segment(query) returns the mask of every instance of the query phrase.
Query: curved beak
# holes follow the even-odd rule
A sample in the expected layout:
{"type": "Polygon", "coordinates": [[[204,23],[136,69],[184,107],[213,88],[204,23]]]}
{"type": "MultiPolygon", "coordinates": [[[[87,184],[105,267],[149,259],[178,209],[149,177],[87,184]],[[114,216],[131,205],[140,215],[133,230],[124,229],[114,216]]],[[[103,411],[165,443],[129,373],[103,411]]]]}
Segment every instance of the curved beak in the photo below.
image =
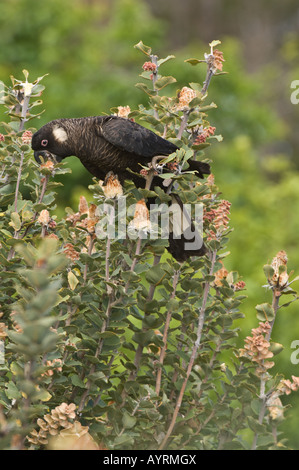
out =
{"type": "Polygon", "coordinates": [[[41,164],[49,159],[57,163],[60,163],[62,160],[62,158],[49,152],[46,150],[37,150],[39,151],[34,151],[34,157],[37,163],[40,164],[41,164]]]}

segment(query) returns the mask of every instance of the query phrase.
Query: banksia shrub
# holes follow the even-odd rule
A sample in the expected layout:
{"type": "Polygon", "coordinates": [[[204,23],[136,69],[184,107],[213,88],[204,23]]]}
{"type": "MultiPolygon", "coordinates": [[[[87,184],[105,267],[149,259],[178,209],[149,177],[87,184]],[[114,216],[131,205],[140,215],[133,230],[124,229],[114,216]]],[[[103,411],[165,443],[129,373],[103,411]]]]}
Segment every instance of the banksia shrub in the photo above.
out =
{"type": "Polygon", "coordinates": [[[272,294],[272,303],[266,302],[256,306],[258,322],[246,336],[244,344],[240,345],[239,333],[244,315],[241,311],[246,291],[246,279],[227,268],[230,215],[234,208],[221,191],[213,174],[199,181],[187,162],[192,158],[208,162],[204,150],[212,144],[216,149],[222,138],[206,113],[216,105],[209,101],[214,77],[223,73],[224,59],[217,40],[211,43],[209,52],[196,59],[187,59],[187,63],[205,68],[205,82],[177,85],[174,77],[162,74],[164,65],[175,57],[160,58],[141,41],[134,48],[146,57],[137,87],[148,95],[148,105],[132,111],[127,104],[110,110],[116,115],[143,123],[158,134],[176,143],[179,150],[139,169],[136,175],[145,179],[145,188],[138,188],[130,180],[121,185],[116,174],[108,174],[104,181],[92,180],[89,187],[91,203],[81,194],[78,206],[65,208],[64,216],[56,215],[58,176],[68,174],[67,161],[58,163],[50,153],[39,167],[33,159],[30,141],[38,115],[31,114],[41,102],[43,76],[31,82],[27,70],[20,80],[13,78],[11,86],[4,86],[3,105],[7,114],[7,122],[1,123],[0,154],[2,172],[0,234],[1,283],[0,341],[4,351],[4,361],[0,365],[0,446],[4,449],[121,449],[130,450],[279,449],[288,447],[278,428],[289,412],[284,406],[285,395],[298,390],[298,378],[278,377],[271,374],[282,345],[272,342],[279,334],[273,328],[279,311],[281,297],[286,293],[298,299],[292,284],[297,280],[288,270],[286,252],[280,251],[264,269],[267,290],[272,294]],[[171,191],[178,193],[183,201],[186,218],[193,218],[195,227],[200,231],[207,250],[205,255],[178,262],[167,252],[168,241],[159,218],[172,199],[171,191]],[[163,189],[152,184],[153,178],[160,177],[164,182],[163,189]],[[149,201],[155,201],[154,209],[149,208],[149,201]]]}

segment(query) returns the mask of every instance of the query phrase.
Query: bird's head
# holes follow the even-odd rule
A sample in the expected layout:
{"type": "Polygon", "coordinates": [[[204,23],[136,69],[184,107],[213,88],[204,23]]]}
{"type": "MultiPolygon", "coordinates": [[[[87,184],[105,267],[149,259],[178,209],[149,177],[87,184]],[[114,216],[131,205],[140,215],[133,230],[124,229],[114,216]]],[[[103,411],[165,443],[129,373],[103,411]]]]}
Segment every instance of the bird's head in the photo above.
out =
{"type": "Polygon", "coordinates": [[[32,137],[31,147],[34,151],[34,155],[35,159],[38,163],[41,163],[41,157],[44,159],[48,159],[48,157],[52,155],[58,162],[67,156],[72,155],[69,151],[68,144],[68,135],[66,129],[60,123],[56,121],[52,121],[39,129],[32,137]]]}

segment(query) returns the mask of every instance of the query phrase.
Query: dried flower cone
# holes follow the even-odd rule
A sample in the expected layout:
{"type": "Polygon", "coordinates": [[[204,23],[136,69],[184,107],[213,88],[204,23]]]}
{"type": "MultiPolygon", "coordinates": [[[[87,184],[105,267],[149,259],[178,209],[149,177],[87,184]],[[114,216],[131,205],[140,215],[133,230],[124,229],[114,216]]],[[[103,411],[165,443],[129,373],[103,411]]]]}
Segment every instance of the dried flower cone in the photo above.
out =
{"type": "Polygon", "coordinates": [[[48,210],[45,209],[41,211],[39,217],[38,216],[38,221],[41,225],[46,226],[49,224],[50,220],[50,215],[48,211],[48,210]]]}
{"type": "Polygon", "coordinates": [[[118,106],[118,110],[117,115],[119,117],[128,118],[129,113],[130,115],[131,110],[129,106],[118,106]]]}
{"type": "Polygon", "coordinates": [[[224,266],[221,268],[214,274],[215,278],[213,284],[214,286],[218,287],[222,286],[222,282],[224,278],[225,280],[228,274],[228,272],[227,270],[224,266]]]}
{"type": "Polygon", "coordinates": [[[278,390],[282,393],[288,395],[293,391],[298,391],[299,387],[299,377],[293,376],[292,377],[293,382],[292,382],[288,379],[281,380],[279,386],[278,385],[278,390]]]}
{"type": "Polygon", "coordinates": [[[130,222],[129,226],[134,229],[138,231],[141,230],[149,230],[151,229],[151,225],[150,220],[149,211],[144,200],[144,198],[136,203],[136,206],[133,220],[130,222]]]}
{"type": "Polygon", "coordinates": [[[273,259],[271,265],[274,270],[274,273],[272,277],[269,281],[270,284],[274,287],[282,288],[286,286],[288,282],[288,278],[289,278],[286,268],[288,259],[285,251],[281,249],[273,259]]]}
{"type": "Polygon", "coordinates": [[[214,74],[218,72],[216,71],[222,71],[223,67],[223,62],[225,61],[223,57],[223,52],[220,51],[215,49],[214,52],[212,49],[210,54],[205,54],[206,63],[208,64],[209,70],[214,74]]]}
{"type": "Polygon", "coordinates": [[[66,243],[64,247],[64,253],[66,256],[68,258],[73,261],[74,261],[78,260],[80,256],[79,254],[71,243],[66,243]]]}
{"type": "Polygon", "coordinates": [[[179,110],[185,111],[184,110],[188,109],[189,105],[190,102],[197,96],[195,90],[192,89],[188,87],[183,87],[178,96],[179,102],[176,106],[176,108],[179,112],[179,110]]]}
{"type": "Polygon", "coordinates": [[[67,405],[66,403],[62,403],[62,404],[58,406],[49,414],[45,415],[43,419],[40,418],[36,421],[40,429],[39,431],[33,430],[29,436],[27,436],[27,440],[31,443],[37,445],[44,445],[48,443],[48,436],[56,436],[61,430],[61,428],[66,429],[72,428],[74,425],[73,421],[76,417],[75,408],[76,410],[76,405],[72,403],[73,404],[67,405]]]}
{"type": "Polygon", "coordinates": [[[271,419],[274,420],[279,420],[283,418],[283,406],[281,401],[279,397],[274,394],[273,395],[272,397],[271,395],[267,402],[267,405],[271,419]]]}
{"type": "Polygon", "coordinates": [[[103,191],[106,198],[114,198],[119,197],[123,195],[123,190],[122,186],[119,181],[118,177],[113,172],[109,172],[106,177],[104,182],[101,184],[102,186],[103,191]]]}
{"type": "Polygon", "coordinates": [[[22,142],[29,145],[31,142],[32,137],[33,133],[31,131],[27,130],[25,131],[24,131],[21,138],[22,138],[22,142]]]}
{"type": "Polygon", "coordinates": [[[208,240],[216,239],[218,235],[219,236],[228,228],[229,224],[230,209],[231,203],[226,200],[221,200],[220,203],[216,209],[212,209],[204,212],[204,220],[213,225],[215,230],[216,231],[210,230],[208,240]]]}
{"type": "Polygon", "coordinates": [[[268,334],[271,329],[271,325],[267,322],[260,322],[258,328],[252,329],[252,336],[247,336],[245,340],[245,347],[242,349],[240,349],[240,355],[249,358],[253,362],[257,363],[256,373],[259,377],[266,373],[268,369],[274,367],[274,362],[266,360],[273,357],[273,353],[269,350],[270,346],[270,342],[265,338],[268,334]]]}
{"type": "Polygon", "coordinates": [[[86,198],[84,196],[80,196],[79,203],[79,211],[80,215],[84,214],[88,214],[89,208],[88,209],[88,204],[86,198]]]}
{"type": "Polygon", "coordinates": [[[46,162],[40,165],[40,169],[43,170],[41,169],[46,169],[52,171],[54,170],[55,166],[53,161],[49,160],[46,161],[46,162]]]}

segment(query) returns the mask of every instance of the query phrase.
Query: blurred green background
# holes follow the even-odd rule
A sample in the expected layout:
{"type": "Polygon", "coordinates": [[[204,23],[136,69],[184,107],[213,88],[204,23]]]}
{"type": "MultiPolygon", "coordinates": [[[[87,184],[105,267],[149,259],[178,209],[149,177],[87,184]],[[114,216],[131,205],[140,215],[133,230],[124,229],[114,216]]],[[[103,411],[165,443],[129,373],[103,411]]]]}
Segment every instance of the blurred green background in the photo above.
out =
{"type": "MultiPolygon", "coordinates": [[[[210,122],[224,138],[222,143],[212,145],[205,155],[213,160],[213,173],[224,198],[231,202],[231,225],[234,229],[228,248],[231,252],[225,267],[238,271],[246,283],[248,298],[243,307],[246,318],[241,324],[241,340],[256,326],[255,305],[267,301],[271,302],[271,294],[262,287],[266,283],[262,267],[281,249],[286,250],[289,258],[289,269],[299,274],[298,236],[299,232],[299,135],[298,128],[299,106],[291,103],[291,82],[299,79],[299,6],[297,0],[250,0],[223,0],[48,0],[42,3],[31,0],[2,0],[0,20],[1,41],[0,58],[0,79],[8,84],[10,75],[22,78],[22,68],[29,69],[31,80],[48,73],[43,83],[47,88],[43,96],[45,112],[33,126],[39,127],[49,120],[64,117],[76,117],[109,113],[111,107],[128,105],[134,110],[140,102],[146,105],[146,96],[135,87],[144,59],[132,46],[141,40],[150,46],[159,57],[174,54],[177,59],[164,65],[163,74],[176,76],[178,83],[173,86],[173,92],[191,82],[204,81],[205,67],[193,67],[182,61],[191,57],[201,58],[213,39],[219,39],[226,61],[223,69],[230,74],[214,78],[209,89],[209,99],[219,106],[209,113],[210,122]]],[[[288,378],[292,375],[299,376],[299,365],[291,363],[291,342],[299,339],[299,306],[296,302],[287,309],[281,309],[273,330],[273,340],[284,345],[284,351],[278,356],[276,370],[288,378]]],[[[66,205],[71,205],[75,210],[81,193],[90,199],[88,188],[91,179],[77,159],[69,159],[73,173],[60,180],[65,184],[59,193],[61,213],[66,205]]],[[[284,398],[284,402],[293,405],[284,426],[291,447],[299,450],[299,428],[298,424],[299,396],[295,394],[284,398]]]]}

